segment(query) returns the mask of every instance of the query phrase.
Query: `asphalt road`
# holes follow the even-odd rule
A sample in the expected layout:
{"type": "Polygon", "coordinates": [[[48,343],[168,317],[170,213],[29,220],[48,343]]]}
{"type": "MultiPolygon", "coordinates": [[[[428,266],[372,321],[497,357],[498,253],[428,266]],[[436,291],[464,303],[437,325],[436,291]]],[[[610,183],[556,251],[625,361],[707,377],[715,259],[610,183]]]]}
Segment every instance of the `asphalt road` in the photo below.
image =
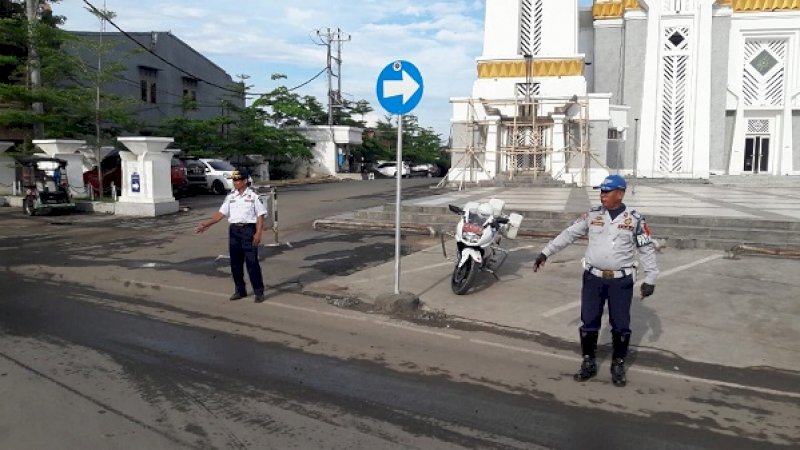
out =
{"type": "MultiPolygon", "coordinates": [[[[394,243],[385,237],[318,233],[309,229],[314,218],[393,201],[393,179],[372,182],[311,185],[280,190],[282,245],[263,248],[264,272],[269,289],[267,303],[227,302],[231,284],[225,260],[216,257],[226,252],[226,227],[219,225],[200,237],[193,233],[194,225],[216,209],[221,197],[203,196],[182,201],[189,211],[166,218],[121,220],[88,215],[27,218],[6,207],[0,214],[0,448],[79,448],[749,448],[791,447],[793,442],[759,433],[757,421],[781,420],[768,408],[726,404],[700,387],[669,379],[640,380],[638,386],[622,390],[600,383],[581,387],[570,380],[574,361],[548,357],[553,349],[484,330],[451,330],[433,319],[430,326],[394,319],[357,307],[337,308],[330,305],[341,299],[321,298],[303,290],[307,284],[391,260],[394,243]],[[757,422],[741,426],[733,413],[730,427],[698,418],[728,408],[743,410],[740,420],[757,422]],[[530,352],[528,359],[508,350],[522,345],[530,352]],[[698,399],[689,410],[683,398],[698,399]]],[[[405,180],[407,195],[429,195],[428,180],[405,180]]],[[[424,240],[404,240],[406,254],[432,243],[424,240]]]]}

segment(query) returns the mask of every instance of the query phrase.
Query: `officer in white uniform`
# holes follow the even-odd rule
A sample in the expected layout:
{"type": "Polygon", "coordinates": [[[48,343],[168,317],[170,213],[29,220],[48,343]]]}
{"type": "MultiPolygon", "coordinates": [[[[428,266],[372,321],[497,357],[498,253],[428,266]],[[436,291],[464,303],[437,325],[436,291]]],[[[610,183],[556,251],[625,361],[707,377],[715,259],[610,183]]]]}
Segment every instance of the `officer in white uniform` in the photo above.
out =
{"type": "Polygon", "coordinates": [[[202,233],[226,216],[229,222],[229,249],[231,270],[236,290],[230,298],[231,302],[247,296],[243,270],[245,265],[253,288],[256,303],[264,302],[264,287],[261,270],[258,258],[258,247],[260,243],[266,209],[255,191],[248,187],[246,176],[238,171],[234,171],[231,176],[234,183],[234,189],[228,194],[219,210],[212,215],[211,219],[198,225],[196,233],[202,233]]]}
{"type": "Polygon", "coordinates": [[[602,206],[593,208],[546,245],[537,258],[533,267],[534,273],[543,267],[547,258],[568,246],[580,237],[588,234],[588,244],[583,262],[584,268],[581,301],[581,320],[580,335],[583,359],[580,369],[574,376],[575,381],[585,381],[595,376],[597,372],[595,356],[604,303],[608,301],[609,315],[612,332],[613,355],[611,369],[612,380],[615,386],[626,386],[626,380],[624,360],[627,354],[630,337],[630,309],[637,265],[636,253],[643,267],[644,277],[641,292],[642,299],[653,294],[658,273],[654,245],[644,218],[633,210],[628,209],[623,202],[626,186],[624,178],[618,175],[610,175],[599,185],[602,206]]]}

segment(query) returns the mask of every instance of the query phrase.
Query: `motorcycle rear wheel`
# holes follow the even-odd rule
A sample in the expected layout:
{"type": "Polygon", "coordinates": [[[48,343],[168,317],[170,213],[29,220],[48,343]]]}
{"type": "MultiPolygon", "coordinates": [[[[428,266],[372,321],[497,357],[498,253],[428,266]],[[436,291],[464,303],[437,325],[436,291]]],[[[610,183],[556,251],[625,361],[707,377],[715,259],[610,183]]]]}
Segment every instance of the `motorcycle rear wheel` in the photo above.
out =
{"type": "Polygon", "coordinates": [[[461,267],[455,266],[451,280],[451,287],[453,292],[457,295],[462,295],[466,293],[472,285],[478,271],[474,261],[472,258],[468,258],[461,267]]]}

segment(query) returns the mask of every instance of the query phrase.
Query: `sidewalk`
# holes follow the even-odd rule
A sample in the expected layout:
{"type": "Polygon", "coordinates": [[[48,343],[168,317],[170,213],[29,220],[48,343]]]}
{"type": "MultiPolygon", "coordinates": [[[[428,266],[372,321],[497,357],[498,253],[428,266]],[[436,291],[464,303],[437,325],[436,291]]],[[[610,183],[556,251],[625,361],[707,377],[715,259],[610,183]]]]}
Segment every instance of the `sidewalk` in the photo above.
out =
{"type": "MultiPolygon", "coordinates": [[[[643,302],[636,298],[632,310],[632,345],[638,351],[672,355],[684,360],[733,367],[768,367],[800,372],[800,328],[795,324],[800,323],[800,260],[746,256],[739,259],[727,259],[725,251],[703,249],[679,250],[667,247],[658,257],[660,274],[655,295],[643,302]]],[[[452,262],[445,259],[439,245],[402,258],[401,290],[417,294],[427,310],[441,311],[450,316],[548,335],[578,345],[579,305],[581,270],[580,261],[585,250],[585,243],[578,242],[550,259],[544,271],[533,274],[530,265],[547,240],[517,240],[506,263],[499,271],[500,282],[485,273],[479,274],[477,287],[465,296],[456,296],[450,289],[452,262]]],[[[624,202],[644,214],[681,220],[695,218],[710,221],[744,222],[785,227],[787,235],[800,235],[800,183],[768,187],[754,185],[666,184],[641,185],[629,188],[624,202]]],[[[551,187],[510,188],[484,187],[458,192],[452,191],[403,202],[404,212],[421,214],[455,204],[499,198],[506,202],[506,212],[578,214],[599,203],[598,192],[591,189],[551,187]]],[[[335,295],[353,296],[370,301],[380,294],[389,292],[394,281],[394,263],[390,262],[344,277],[334,277],[311,286],[308,290],[335,295]]],[[[453,258],[456,249],[452,239],[446,238],[447,257],[453,258]]],[[[601,345],[611,340],[605,317],[601,345]]]]}
{"type": "MultiPolygon", "coordinates": [[[[800,179],[796,184],[777,187],[763,187],[744,185],[668,184],[632,186],[625,195],[625,203],[645,215],[741,218],[786,221],[800,221],[800,179]]],[[[584,212],[592,205],[599,204],[599,192],[589,188],[549,187],[518,187],[514,188],[484,187],[402,202],[404,207],[446,207],[448,203],[462,204],[468,201],[486,201],[491,198],[504,199],[507,211],[545,211],[579,213],[584,212]]]]}

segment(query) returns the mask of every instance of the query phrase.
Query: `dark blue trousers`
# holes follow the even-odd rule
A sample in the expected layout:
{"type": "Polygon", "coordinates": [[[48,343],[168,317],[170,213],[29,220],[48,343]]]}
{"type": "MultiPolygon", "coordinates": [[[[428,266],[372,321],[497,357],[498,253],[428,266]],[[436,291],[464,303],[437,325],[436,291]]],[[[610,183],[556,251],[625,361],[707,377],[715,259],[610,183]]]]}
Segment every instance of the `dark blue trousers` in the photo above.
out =
{"type": "Polygon", "coordinates": [[[244,295],[247,293],[245,283],[243,270],[246,265],[249,276],[255,295],[263,295],[264,291],[264,287],[260,265],[258,258],[258,248],[252,244],[256,228],[256,224],[248,224],[244,226],[231,225],[229,228],[229,250],[231,270],[237,293],[244,295]]]}
{"type": "Polygon", "coordinates": [[[630,335],[630,310],[633,294],[634,281],[631,274],[622,278],[606,279],[596,276],[584,270],[581,300],[581,331],[596,332],[600,329],[603,311],[606,300],[608,301],[609,316],[612,332],[625,336],[630,335]]]}

